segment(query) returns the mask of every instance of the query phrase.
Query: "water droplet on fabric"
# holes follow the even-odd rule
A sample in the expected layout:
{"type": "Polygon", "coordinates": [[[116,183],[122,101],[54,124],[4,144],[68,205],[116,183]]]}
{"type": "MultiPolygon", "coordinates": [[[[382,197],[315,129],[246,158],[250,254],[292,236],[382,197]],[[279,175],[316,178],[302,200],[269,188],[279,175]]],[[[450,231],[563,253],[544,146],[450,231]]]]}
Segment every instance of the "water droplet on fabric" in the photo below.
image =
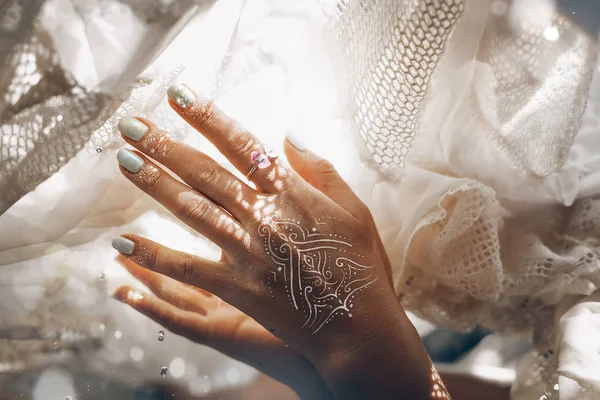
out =
{"type": "Polygon", "coordinates": [[[159,331],[158,335],[158,339],[159,341],[163,341],[164,340],[165,332],[163,331],[159,331]]]}
{"type": "Polygon", "coordinates": [[[168,369],[169,368],[165,366],[164,365],[161,369],[160,375],[163,377],[166,377],[168,369]]]}

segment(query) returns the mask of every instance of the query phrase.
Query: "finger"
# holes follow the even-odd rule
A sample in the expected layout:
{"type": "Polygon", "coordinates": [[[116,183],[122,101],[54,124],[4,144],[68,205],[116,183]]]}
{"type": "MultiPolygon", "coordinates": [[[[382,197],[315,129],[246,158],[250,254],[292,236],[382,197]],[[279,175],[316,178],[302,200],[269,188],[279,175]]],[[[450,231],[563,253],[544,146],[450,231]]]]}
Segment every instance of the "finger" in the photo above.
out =
{"type": "Polygon", "coordinates": [[[213,202],[198,192],[172,177],[155,164],[139,153],[122,148],[118,153],[117,157],[120,164],[122,173],[142,190],[158,201],[182,221],[221,247],[226,248],[238,247],[242,245],[242,241],[246,235],[244,231],[236,220],[213,202]]]}
{"type": "Polygon", "coordinates": [[[138,265],[132,260],[120,255],[118,260],[129,273],[143,284],[154,294],[159,298],[183,310],[198,313],[205,316],[207,312],[203,305],[206,297],[199,289],[177,281],[168,277],[149,270],[138,265]]]}
{"type": "MultiPolygon", "coordinates": [[[[264,149],[259,140],[218,108],[211,100],[198,97],[186,86],[179,84],[175,84],[169,88],[168,92],[171,106],[192,126],[206,137],[244,175],[248,174],[254,165],[252,158],[252,152],[262,153],[264,149]]],[[[282,163],[273,160],[268,167],[256,171],[252,174],[251,179],[261,191],[271,193],[281,189],[287,178],[286,170],[282,163]]]]}
{"type": "Polygon", "coordinates": [[[328,389],[311,363],[293,348],[285,346],[279,339],[269,334],[238,338],[231,339],[223,338],[207,318],[196,314],[180,310],[173,306],[151,295],[145,295],[130,286],[120,286],[112,297],[130,306],[153,320],[173,333],[183,336],[193,341],[210,346],[221,352],[256,368],[281,381],[301,388],[302,398],[323,398],[322,393],[327,393],[328,389]],[[299,377],[291,377],[285,373],[290,363],[298,365],[298,369],[308,373],[299,377]]]}
{"type": "Polygon", "coordinates": [[[134,147],[165,166],[176,174],[186,183],[226,210],[240,220],[248,214],[248,201],[256,198],[256,192],[210,157],[203,153],[185,144],[174,141],[166,133],[148,120],[125,117],[119,121],[118,126],[125,140],[134,147]]]}
{"type": "Polygon", "coordinates": [[[331,163],[308,150],[296,136],[288,135],[284,143],[284,151],[290,165],[304,180],[323,193],[350,213],[356,217],[362,216],[366,208],[364,204],[355,194],[345,181],[341,177],[331,163]]]}
{"type": "Polygon", "coordinates": [[[186,253],[174,250],[147,239],[134,235],[124,235],[113,239],[112,246],[120,253],[140,266],[155,272],[172,278],[180,282],[201,288],[222,297],[221,294],[227,294],[232,287],[226,266],[221,263],[208,260],[186,253]]]}
{"type": "Polygon", "coordinates": [[[198,314],[191,312],[182,310],[152,295],[145,294],[130,286],[120,286],[113,295],[114,298],[124,303],[129,305],[137,311],[150,318],[168,330],[176,334],[195,340],[202,340],[201,336],[203,331],[197,327],[202,326],[204,317],[198,314]]]}

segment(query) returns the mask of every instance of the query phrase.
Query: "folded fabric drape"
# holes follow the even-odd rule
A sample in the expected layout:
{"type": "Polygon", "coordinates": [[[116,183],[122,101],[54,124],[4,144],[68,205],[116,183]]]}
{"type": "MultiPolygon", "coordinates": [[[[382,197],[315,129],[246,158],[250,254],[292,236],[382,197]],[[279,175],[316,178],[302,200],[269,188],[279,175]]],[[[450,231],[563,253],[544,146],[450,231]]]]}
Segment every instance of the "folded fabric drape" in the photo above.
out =
{"type": "MultiPolygon", "coordinates": [[[[7,0],[0,5],[0,57],[2,67],[0,73],[0,133],[2,144],[0,155],[0,213],[53,174],[83,148],[94,150],[109,141],[113,126],[105,124],[121,105],[135,86],[145,84],[136,78],[172,39],[199,8],[193,0],[132,2],[90,0],[73,2],[69,0],[7,0]],[[96,147],[92,149],[90,139],[93,134],[96,147]]],[[[138,112],[149,112],[151,107],[146,106],[138,112]]]]}

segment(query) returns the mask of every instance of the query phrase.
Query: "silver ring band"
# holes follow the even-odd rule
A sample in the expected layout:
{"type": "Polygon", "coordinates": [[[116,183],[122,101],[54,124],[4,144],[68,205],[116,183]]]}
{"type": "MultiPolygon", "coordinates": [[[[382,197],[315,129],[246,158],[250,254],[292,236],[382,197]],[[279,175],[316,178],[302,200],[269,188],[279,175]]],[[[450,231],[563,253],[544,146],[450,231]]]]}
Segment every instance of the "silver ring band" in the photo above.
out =
{"type": "Polygon", "coordinates": [[[278,156],[272,149],[268,148],[260,152],[252,152],[251,158],[254,164],[246,176],[246,180],[250,180],[251,176],[254,174],[257,169],[262,169],[266,168],[271,165],[272,162],[278,158],[278,156]]]}
{"type": "Polygon", "coordinates": [[[258,168],[258,165],[256,164],[254,164],[246,176],[246,179],[249,180],[250,180],[251,177],[258,168]]]}

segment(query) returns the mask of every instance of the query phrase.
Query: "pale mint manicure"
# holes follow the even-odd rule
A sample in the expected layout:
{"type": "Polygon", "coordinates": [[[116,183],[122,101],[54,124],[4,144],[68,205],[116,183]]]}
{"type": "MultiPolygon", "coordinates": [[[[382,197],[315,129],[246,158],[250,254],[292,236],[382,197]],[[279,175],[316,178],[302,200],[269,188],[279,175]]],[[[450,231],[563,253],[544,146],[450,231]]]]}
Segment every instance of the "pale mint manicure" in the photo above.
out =
{"type": "Polygon", "coordinates": [[[304,144],[299,138],[294,135],[290,133],[286,134],[286,138],[291,145],[298,150],[301,151],[307,150],[307,148],[304,144]]]}
{"type": "Polygon", "coordinates": [[[131,173],[137,173],[142,167],[144,163],[144,160],[135,154],[135,153],[128,149],[120,149],[117,154],[117,159],[120,165],[121,165],[131,173]]]}
{"type": "Polygon", "coordinates": [[[192,91],[185,86],[181,84],[172,84],[168,89],[168,97],[180,107],[186,109],[189,105],[193,103],[196,97],[192,91]]]}
{"type": "Polygon", "coordinates": [[[134,118],[130,117],[125,117],[120,120],[118,124],[118,128],[123,135],[133,140],[138,141],[142,139],[148,130],[148,128],[145,124],[138,120],[134,118]]]}
{"type": "Polygon", "coordinates": [[[135,246],[134,242],[128,239],[122,237],[118,237],[112,240],[112,247],[120,253],[124,254],[125,255],[131,255],[133,252],[135,246]]]}

